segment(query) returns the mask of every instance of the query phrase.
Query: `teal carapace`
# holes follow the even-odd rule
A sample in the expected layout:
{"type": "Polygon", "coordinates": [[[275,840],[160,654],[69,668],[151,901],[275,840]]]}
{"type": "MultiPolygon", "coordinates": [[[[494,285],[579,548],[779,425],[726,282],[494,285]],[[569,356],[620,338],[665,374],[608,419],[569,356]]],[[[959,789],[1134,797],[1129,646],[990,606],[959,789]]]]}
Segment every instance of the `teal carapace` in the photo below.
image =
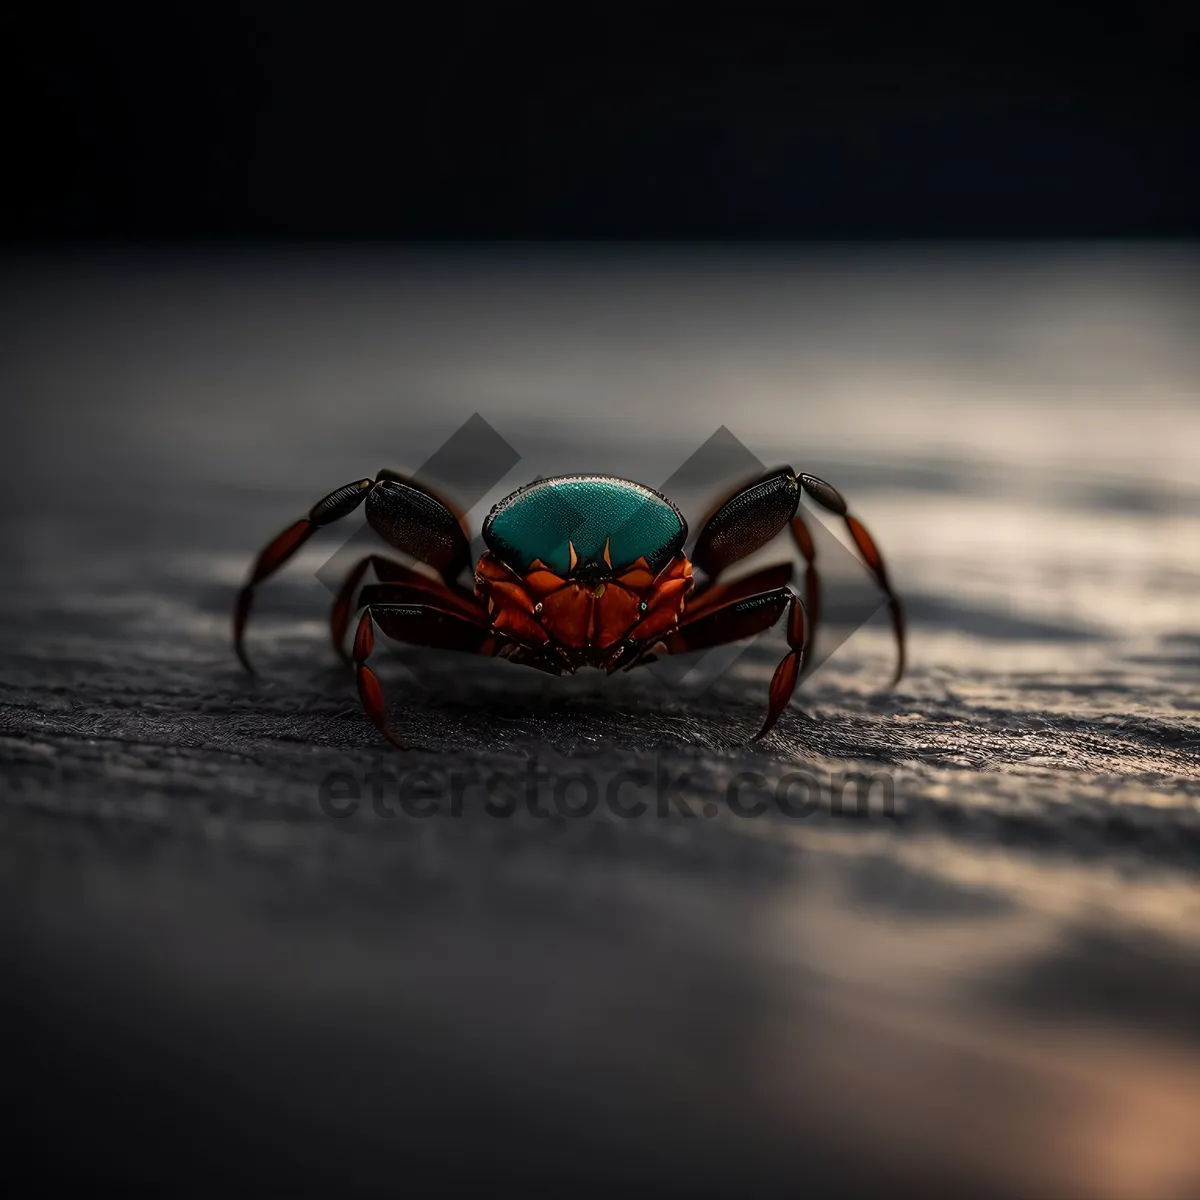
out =
{"type": "Polygon", "coordinates": [[[557,574],[583,576],[611,573],[603,557],[607,542],[612,573],[618,573],[642,556],[655,573],[680,551],[688,532],[682,513],[667,499],[648,487],[620,478],[595,475],[572,475],[538,480],[497,503],[486,520],[481,534],[492,553],[512,568],[524,574],[537,558],[557,574]],[[576,555],[575,571],[571,571],[571,544],[576,555]]]}

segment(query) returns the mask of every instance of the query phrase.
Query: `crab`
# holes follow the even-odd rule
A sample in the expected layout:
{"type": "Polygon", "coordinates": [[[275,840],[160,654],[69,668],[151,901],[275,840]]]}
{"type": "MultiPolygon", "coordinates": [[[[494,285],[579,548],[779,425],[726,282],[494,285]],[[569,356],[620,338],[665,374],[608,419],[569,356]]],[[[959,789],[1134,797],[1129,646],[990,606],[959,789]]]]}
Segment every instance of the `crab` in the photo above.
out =
{"type": "Polygon", "coordinates": [[[329,619],[334,648],[354,669],[362,706],[379,733],[396,747],[407,748],[387,723],[382,687],[368,664],[377,631],[398,642],[496,657],[560,676],[585,666],[613,672],[755,636],[784,618],[788,648],[770,682],[767,713],[756,742],[772,729],[794,692],[820,618],[821,590],[813,540],[799,508],[802,493],[841,520],[887,601],[898,651],[893,687],[906,667],[904,613],[874,540],[833,485],[784,465],[740,486],[709,512],[688,556],[682,551],[689,532],[681,512],[669,498],[639,483],[607,475],[569,475],[535,480],[496,503],[481,528],[486,550],[475,565],[472,591],[461,582],[470,562],[469,529],[463,516],[425,484],[388,469],[334,490],[261,551],[236,599],[233,620],[235,653],[249,672],[243,637],[257,587],[282,567],[317,530],[355,511],[365,500],[368,525],[390,546],[429,570],[411,567],[379,554],[367,555],[349,571],[334,601],[329,619]],[[805,563],[804,599],[791,588],[792,564],[787,562],[729,580],[728,569],[771,542],[787,528],[805,563]],[[356,612],[359,616],[351,654],[346,651],[346,633],[356,612]],[[369,569],[378,582],[363,584],[369,569]]]}

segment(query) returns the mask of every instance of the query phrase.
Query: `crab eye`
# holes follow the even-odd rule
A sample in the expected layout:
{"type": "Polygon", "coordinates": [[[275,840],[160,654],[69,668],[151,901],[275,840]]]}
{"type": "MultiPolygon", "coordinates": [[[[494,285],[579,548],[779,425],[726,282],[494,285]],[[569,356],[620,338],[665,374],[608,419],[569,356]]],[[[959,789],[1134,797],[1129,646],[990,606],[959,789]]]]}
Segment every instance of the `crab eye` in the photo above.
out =
{"type": "Polygon", "coordinates": [[[639,603],[639,610],[644,614],[648,609],[648,603],[644,600],[639,603]]]}

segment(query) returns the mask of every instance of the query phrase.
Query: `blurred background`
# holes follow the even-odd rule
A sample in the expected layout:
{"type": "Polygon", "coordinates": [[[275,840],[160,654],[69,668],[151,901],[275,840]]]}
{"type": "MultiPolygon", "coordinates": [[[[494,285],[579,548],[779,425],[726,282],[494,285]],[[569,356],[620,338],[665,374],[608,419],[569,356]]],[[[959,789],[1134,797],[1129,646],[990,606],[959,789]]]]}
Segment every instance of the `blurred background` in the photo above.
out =
{"type": "Polygon", "coordinates": [[[451,1180],[584,1191],[667,1185],[697,1193],[873,1194],[905,1187],[1001,1196],[1189,1197],[1200,1193],[1200,624],[1200,265],[1194,15],[1150,3],[1119,16],[835,7],[549,11],[521,3],[336,14],[311,6],[13,6],[4,10],[7,163],[0,270],[0,455],[5,583],[0,593],[0,996],[18,1124],[10,1164],[28,1184],[97,1181],[200,1194],[229,1182],[353,1193],[451,1180]],[[328,644],[325,571],[362,519],[323,532],[260,594],[248,639],[258,676],[242,675],[228,645],[232,597],[260,546],[329,490],[387,467],[415,471],[475,417],[512,448],[513,464],[468,513],[476,529],[495,499],[540,474],[604,470],[659,486],[710,440],[831,480],[878,539],[910,618],[910,673],[890,693],[891,634],[832,522],[816,527],[835,612],[853,613],[769,739],[749,748],[783,638],[759,638],[707,688],[665,688],[648,673],[551,679],[509,664],[439,653],[380,664],[395,724],[416,747],[400,760],[377,740],[328,644]],[[741,773],[879,771],[894,783],[897,818],[684,816],[488,816],[486,780],[535,765],[551,772],[662,771],[697,812],[741,773]],[[319,803],[324,782],[419,769],[466,791],[462,815],[329,818],[319,803]]]}

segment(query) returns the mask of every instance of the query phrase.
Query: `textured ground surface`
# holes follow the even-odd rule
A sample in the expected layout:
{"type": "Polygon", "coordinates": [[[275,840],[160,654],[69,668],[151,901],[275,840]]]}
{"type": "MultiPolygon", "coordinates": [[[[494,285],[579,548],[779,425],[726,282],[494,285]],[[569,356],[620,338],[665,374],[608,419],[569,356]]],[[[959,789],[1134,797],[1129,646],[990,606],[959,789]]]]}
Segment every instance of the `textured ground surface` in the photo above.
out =
{"type": "MultiPolygon", "coordinates": [[[[670,1180],[682,1189],[962,1181],[980,1193],[1185,1197],[1200,1187],[1200,410],[1200,270],[1193,252],[1044,250],[901,256],[319,257],[10,264],[2,280],[6,584],[0,638],[0,848],[6,1025],[26,1064],[12,1076],[31,1120],[69,1132],[75,1153],[38,1159],[42,1172],[151,1177],[204,1190],[235,1155],[265,1181],[338,1187],[416,1174],[517,1170],[569,1183],[670,1180]],[[385,466],[416,468],[477,411],[521,458],[472,513],[536,474],[602,469],[661,483],[722,424],[764,462],[790,461],[838,483],[884,546],[912,617],[911,675],[889,695],[887,626],[873,620],[816,672],[768,742],[746,751],[780,642],[756,642],[705,691],[644,674],[556,681],[505,664],[435,655],[381,666],[396,724],[420,747],[402,758],[381,750],[327,644],[319,569],[353,529],[330,530],[263,594],[250,632],[257,678],[236,670],[226,632],[231,595],[260,544],[327,490],[385,466]],[[895,814],[739,817],[726,801],[731,777],[751,771],[771,790],[791,771],[820,784],[848,769],[888,775],[895,814]],[[647,770],[692,812],[642,815],[534,816],[523,801],[531,764],[547,811],[562,780],[586,774],[601,796],[618,772],[647,770]],[[400,811],[397,790],[420,769],[443,811],[422,820],[400,811]],[[322,785],[341,796],[359,786],[359,810],[338,820],[321,810],[322,785]],[[510,818],[484,810],[497,795],[517,799],[510,818]]],[[[830,538],[822,540],[833,583],[862,601],[830,538]]]]}

